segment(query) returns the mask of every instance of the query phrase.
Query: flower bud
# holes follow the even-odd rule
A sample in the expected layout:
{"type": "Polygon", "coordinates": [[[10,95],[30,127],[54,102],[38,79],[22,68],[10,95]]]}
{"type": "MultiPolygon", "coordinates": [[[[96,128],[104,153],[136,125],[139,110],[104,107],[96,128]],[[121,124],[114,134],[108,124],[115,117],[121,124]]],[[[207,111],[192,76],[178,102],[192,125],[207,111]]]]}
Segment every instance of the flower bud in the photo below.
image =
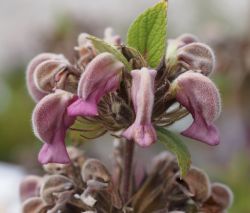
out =
{"type": "Polygon", "coordinates": [[[78,64],[83,67],[85,68],[88,63],[96,56],[96,52],[94,47],[92,43],[88,38],[89,34],[85,33],[81,33],[78,37],[78,47],[74,48],[79,52],[79,57],[78,64]]]}
{"type": "Polygon", "coordinates": [[[22,208],[22,213],[43,213],[48,212],[46,211],[50,208],[49,207],[41,198],[37,197],[33,197],[28,199],[23,203],[22,208]]]}
{"type": "Polygon", "coordinates": [[[199,42],[199,39],[195,36],[191,34],[184,34],[180,36],[176,39],[176,40],[180,41],[185,45],[197,42],[199,42]]]}
{"type": "Polygon", "coordinates": [[[86,182],[92,179],[96,179],[106,183],[111,181],[111,176],[107,169],[105,167],[99,160],[93,159],[88,159],[84,164],[82,168],[81,175],[84,182],[86,182]]]}
{"type": "Polygon", "coordinates": [[[115,31],[111,28],[109,27],[105,29],[104,34],[104,41],[112,45],[118,46],[116,45],[121,45],[121,37],[119,35],[115,35],[114,32],[115,31]]]}
{"type": "Polygon", "coordinates": [[[20,187],[20,196],[22,201],[24,201],[28,199],[29,198],[34,197],[38,197],[39,195],[40,187],[42,180],[42,178],[38,176],[35,176],[31,175],[29,176],[28,176],[21,182],[20,187]]]}
{"type": "Polygon", "coordinates": [[[160,170],[163,175],[164,173],[164,177],[168,178],[173,176],[179,169],[176,158],[173,154],[167,151],[164,151],[153,158],[152,163],[150,164],[148,173],[149,175],[156,174],[157,174],[160,170]]]}
{"type": "Polygon", "coordinates": [[[167,64],[171,66],[177,65],[178,63],[178,53],[179,49],[185,46],[186,45],[193,43],[198,42],[198,38],[190,34],[184,34],[175,39],[169,39],[168,42],[167,50],[166,54],[167,64]]]}
{"type": "Polygon", "coordinates": [[[213,183],[212,186],[212,198],[221,208],[225,209],[230,208],[233,202],[233,194],[230,188],[227,186],[223,184],[219,183],[213,183]]]}
{"type": "Polygon", "coordinates": [[[156,70],[150,70],[146,68],[142,68],[141,70],[133,70],[131,73],[133,79],[132,84],[131,92],[132,100],[136,116],[134,123],[126,130],[124,131],[122,135],[129,140],[133,140],[141,146],[144,147],[150,145],[156,141],[156,133],[154,128],[151,122],[152,111],[154,102],[154,81],[156,74],[156,70]]]}
{"type": "Polygon", "coordinates": [[[208,46],[204,44],[196,42],[197,43],[191,43],[187,45],[185,45],[179,49],[177,55],[178,61],[182,66],[188,70],[198,71],[207,76],[213,72],[215,67],[215,56],[211,48],[208,46]]]}
{"type": "Polygon", "coordinates": [[[33,112],[32,119],[33,129],[36,136],[45,143],[40,151],[38,159],[42,164],[51,163],[68,163],[70,162],[64,142],[66,134],[67,129],[74,123],[75,118],[67,115],[66,110],[69,105],[75,100],[75,96],[73,94],[60,90],[56,90],[56,92],[48,95],[45,97],[38,103],[33,112]]]}
{"type": "MultiPolygon", "coordinates": [[[[57,83],[62,87],[64,86],[62,82],[63,81],[64,83],[66,76],[67,78],[67,67],[69,66],[69,62],[66,60],[57,60],[53,59],[51,60],[47,60],[39,64],[35,70],[34,74],[34,78],[36,86],[43,92],[45,93],[49,93],[53,91],[56,87],[57,83]]],[[[62,89],[64,88],[59,88],[62,89]]]]}
{"type": "Polygon", "coordinates": [[[85,70],[80,79],[78,87],[78,93],[79,99],[71,105],[68,109],[68,114],[74,116],[97,116],[98,112],[97,105],[101,98],[107,93],[117,90],[120,84],[121,73],[124,65],[115,58],[112,54],[108,53],[102,53],[94,58],[87,66],[85,70]]]}
{"type": "Polygon", "coordinates": [[[190,169],[187,174],[184,178],[183,180],[185,181],[188,186],[188,188],[194,200],[200,203],[205,202],[203,201],[207,200],[211,193],[210,187],[210,183],[209,178],[206,173],[201,170],[197,168],[194,167],[190,169]]]}
{"type": "MultiPolygon", "coordinates": [[[[71,180],[64,176],[60,175],[51,175],[53,176],[48,176],[48,177],[45,181],[41,189],[41,196],[46,203],[50,205],[51,205],[55,204],[60,195],[61,194],[68,191],[74,190],[75,186],[73,182],[71,182],[71,180]]],[[[73,195],[73,192],[72,193],[73,195]]]]}
{"type": "Polygon", "coordinates": [[[91,205],[95,203],[95,198],[92,196],[98,191],[104,191],[108,192],[107,196],[110,196],[111,201],[113,205],[119,209],[122,208],[122,201],[119,193],[117,187],[113,184],[111,175],[110,174],[103,164],[98,160],[94,159],[88,159],[84,164],[81,172],[82,180],[87,184],[87,188],[81,196],[82,200],[87,204],[91,206],[91,205]]]}
{"type": "Polygon", "coordinates": [[[199,73],[196,73],[192,71],[188,71],[178,77],[174,82],[172,86],[176,91],[176,100],[182,105],[191,113],[194,120],[191,126],[181,134],[187,137],[201,141],[210,145],[217,145],[219,142],[219,133],[217,129],[213,123],[219,116],[221,111],[221,101],[219,93],[216,87],[212,81],[208,78],[199,73]]]}
{"type": "Polygon", "coordinates": [[[45,91],[42,91],[38,88],[36,84],[35,85],[34,73],[37,67],[42,63],[49,60],[64,60],[66,59],[62,56],[64,55],[58,55],[50,53],[44,53],[40,54],[33,59],[32,59],[27,68],[26,73],[26,78],[27,86],[29,93],[31,96],[36,102],[43,98],[49,92],[45,91]]]}

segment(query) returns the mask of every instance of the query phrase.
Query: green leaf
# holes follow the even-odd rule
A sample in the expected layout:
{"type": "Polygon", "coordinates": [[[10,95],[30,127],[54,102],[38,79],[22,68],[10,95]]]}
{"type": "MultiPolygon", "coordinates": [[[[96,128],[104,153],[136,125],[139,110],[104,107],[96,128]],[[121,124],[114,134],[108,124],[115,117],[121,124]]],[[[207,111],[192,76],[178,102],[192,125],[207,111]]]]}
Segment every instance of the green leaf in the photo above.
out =
{"type": "Polygon", "coordinates": [[[127,60],[122,54],[122,53],[117,50],[116,48],[109,44],[104,41],[103,40],[93,36],[88,36],[88,39],[92,42],[98,53],[107,52],[111,53],[112,54],[120,61],[125,65],[126,69],[130,71],[132,69],[131,66],[127,60]]]}
{"type": "Polygon", "coordinates": [[[180,139],[179,137],[178,137],[173,133],[163,128],[159,127],[158,126],[157,131],[158,139],[166,146],[168,150],[176,155],[178,163],[180,168],[181,176],[184,177],[187,173],[190,167],[191,161],[191,157],[187,147],[186,146],[180,139]]]}
{"type": "Polygon", "coordinates": [[[147,61],[149,65],[153,68],[157,67],[165,53],[166,46],[167,26],[167,2],[163,0],[152,7],[148,9],[144,12],[133,22],[128,31],[127,38],[127,44],[132,47],[140,51],[140,52],[144,57],[147,61]]]}

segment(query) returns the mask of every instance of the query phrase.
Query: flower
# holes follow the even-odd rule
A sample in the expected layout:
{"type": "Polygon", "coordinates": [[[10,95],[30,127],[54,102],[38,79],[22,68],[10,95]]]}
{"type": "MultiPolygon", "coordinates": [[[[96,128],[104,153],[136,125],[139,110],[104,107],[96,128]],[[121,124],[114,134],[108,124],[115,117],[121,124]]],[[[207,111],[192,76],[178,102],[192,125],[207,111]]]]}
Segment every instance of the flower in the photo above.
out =
{"type": "Polygon", "coordinates": [[[178,56],[177,56],[179,63],[187,69],[190,70],[194,70],[198,71],[207,76],[211,74],[214,70],[215,66],[215,57],[213,52],[210,47],[205,44],[197,42],[195,42],[187,45],[185,45],[178,50],[178,56]]]}
{"type": "Polygon", "coordinates": [[[43,164],[50,163],[69,163],[70,161],[66,150],[65,143],[65,137],[67,129],[74,123],[75,117],[71,117],[67,115],[66,110],[69,105],[75,100],[76,96],[68,92],[61,90],[56,90],[55,93],[50,94],[46,96],[38,103],[33,112],[32,119],[33,129],[35,134],[44,144],[40,152],[38,157],[39,161],[43,164]]]}
{"type": "Polygon", "coordinates": [[[207,76],[211,74],[214,71],[215,67],[215,56],[212,50],[208,45],[198,42],[198,40],[195,36],[188,34],[184,34],[176,39],[172,39],[168,41],[168,45],[166,57],[167,63],[168,63],[173,66],[174,65],[179,65],[188,70],[191,70],[199,72],[207,76]]]}
{"type": "Polygon", "coordinates": [[[191,113],[194,120],[191,126],[186,130],[182,134],[187,137],[201,141],[210,145],[217,145],[219,142],[219,133],[217,129],[213,123],[219,116],[221,111],[221,102],[219,93],[216,87],[212,81],[206,77],[199,73],[196,73],[192,71],[188,71],[179,76],[175,81],[173,85],[176,91],[176,100],[182,105],[191,113]]]}
{"type": "Polygon", "coordinates": [[[44,62],[48,61],[49,60],[60,61],[65,60],[64,56],[50,53],[44,53],[40,54],[33,59],[32,59],[27,68],[26,75],[26,79],[28,91],[32,98],[37,102],[41,99],[46,95],[49,94],[47,93],[49,92],[40,90],[40,89],[35,82],[34,74],[38,66],[44,62]]]}
{"type": "Polygon", "coordinates": [[[87,33],[80,34],[78,38],[78,45],[75,49],[78,53],[78,58],[73,65],[62,55],[47,53],[39,55],[32,60],[27,70],[27,85],[31,95],[38,103],[33,114],[33,125],[36,136],[45,143],[39,154],[39,161],[44,164],[50,162],[59,163],[66,163],[70,162],[64,143],[67,130],[75,131],[74,137],[88,140],[97,138],[109,132],[137,144],[143,148],[157,142],[155,127],[167,127],[186,116],[190,112],[194,119],[193,123],[182,135],[213,145],[219,144],[219,133],[213,122],[219,116],[220,108],[220,96],[215,86],[207,77],[214,68],[214,55],[211,49],[204,44],[198,42],[196,37],[186,34],[168,42],[167,61],[163,59],[156,69],[149,68],[145,59],[137,50],[120,44],[119,36],[113,34],[109,27],[105,32],[104,40],[93,42],[87,33]],[[128,70],[124,64],[125,59],[132,66],[132,71],[128,70]],[[178,107],[174,107],[179,102],[178,107]]]}
{"type": "Polygon", "coordinates": [[[72,116],[97,116],[98,114],[97,104],[104,95],[110,92],[118,89],[120,82],[121,75],[124,65],[116,59],[112,54],[108,53],[102,53],[94,58],[88,65],[85,70],[80,79],[78,87],[78,93],[79,99],[68,107],[68,114],[72,116]]]}
{"type": "Polygon", "coordinates": [[[88,39],[89,34],[85,33],[81,33],[78,37],[78,46],[76,47],[75,48],[76,51],[78,51],[79,58],[78,63],[79,66],[85,68],[86,66],[96,55],[95,49],[91,41],[89,40],[88,39]]]}
{"type": "Polygon", "coordinates": [[[133,70],[131,73],[133,79],[132,82],[132,86],[131,90],[133,106],[136,114],[136,118],[134,122],[122,135],[129,140],[133,140],[141,146],[145,147],[150,145],[156,141],[156,133],[154,128],[152,125],[151,120],[154,101],[154,82],[156,74],[156,70],[152,70],[147,68],[143,68],[140,70],[133,70]]]}
{"type": "Polygon", "coordinates": [[[34,75],[35,84],[39,90],[48,94],[49,93],[53,91],[56,85],[60,85],[61,89],[63,89],[65,79],[67,76],[68,71],[67,68],[69,66],[69,62],[66,59],[62,60],[53,59],[49,59],[39,64],[35,70],[34,75]]]}

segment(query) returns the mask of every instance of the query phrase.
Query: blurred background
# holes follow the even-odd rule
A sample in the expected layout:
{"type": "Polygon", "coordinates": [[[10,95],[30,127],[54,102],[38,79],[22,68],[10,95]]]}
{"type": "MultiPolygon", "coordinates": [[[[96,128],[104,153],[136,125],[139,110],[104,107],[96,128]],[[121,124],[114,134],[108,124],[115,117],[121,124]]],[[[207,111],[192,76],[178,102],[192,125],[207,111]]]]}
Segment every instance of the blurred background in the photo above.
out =
{"type": "MultiPolygon", "coordinates": [[[[58,53],[62,53],[71,58],[74,53],[73,48],[76,44],[77,35],[82,32],[86,32],[102,37],[104,29],[108,26],[113,27],[124,39],[129,25],[136,16],[148,7],[154,4],[158,0],[90,0],[45,0],[41,1],[25,0],[18,0],[6,1],[0,0],[0,136],[0,213],[20,213],[20,207],[18,196],[18,184],[25,174],[33,174],[40,173],[41,167],[37,162],[37,154],[41,144],[33,135],[31,125],[31,115],[34,105],[26,90],[25,79],[25,69],[28,62],[37,54],[46,51],[58,53]]],[[[220,89],[223,100],[223,112],[217,123],[222,135],[221,145],[211,148],[194,141],[186,141],[192,154],[192,163],[206,170],[213,180],[224,182],[231,187],[235,195],[235,203],[231,210],[232,213],[250,213],[250,188],[249,184],[250,172],[250,27],[250,0],[212,0],[208,1],[192,0],[169,0],[168,27],[168,37],[173,38],[183,33],[189,33],[196,34],[202,42],[208,43],[215,50],[217,57],[217,71],[212,77],[220,89]]],[[[98,155],[104,158],[106,162],[110,162],[112,140],[107,136],[102,139],[84,144],[84,149],[88,150],[89,155],[98,155]]],[[[146,151],[138,150],[139,162],[146,157],[153,156],[165,148],[158,144],[146,151]]],[[[186,122],[177,124],[172,128],[179,130],[189,122],[187,118],[186,122]]]]}

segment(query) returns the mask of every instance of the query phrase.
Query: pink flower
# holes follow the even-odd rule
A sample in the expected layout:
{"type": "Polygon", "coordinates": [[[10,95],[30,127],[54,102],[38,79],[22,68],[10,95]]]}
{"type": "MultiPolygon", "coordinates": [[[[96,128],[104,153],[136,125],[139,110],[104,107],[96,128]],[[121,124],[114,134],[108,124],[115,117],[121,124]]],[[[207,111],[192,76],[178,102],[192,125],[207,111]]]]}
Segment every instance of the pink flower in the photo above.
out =
{"type": "Polygon", "coordinates": [[[35,70],[34,75],[34,81],[37,88],[41,91],[45,93],[49,93],[53,91],[56,88],[61,87],[63,87],[59,89],[64,89],[64,83],[68,75],[68,68],[70,64],[69,64],[68,60],[64,59],[60,59],[54,58],[56,59],[50,59],[43,62],[39,64],[35,70]]]}
{"type": "Polygon", "coordinates": [[[190,34],[184,34],[176,39],[172,39],[168,40],[168,45],[166,57],[167,61],[167,64],[173,66],[180,65],[187,70],[191,70],[199,72],[207,76],[211,74],[214,71],[215,67],[215,56],[213,50],[207,45],[199,42],[197,38],[194,36],[190,34]]]}
{"type": "Polygon", "coordinates": [[[112,54],[108,53],[102,53],[94,58],[87,66],[85,70],[80,79],[78,87],[78,93],[79,99],[68,107],[68,114],[72,116],[97,116],[98,114],[97,104],[104,95],[108,93],[116,90],[119,88],[121,75],[124,65],[115,58],[112,54]]]}
{"type": "Polygon", "coordinates": [[[176,98],[179,103],[185,107],[191,113],[194,120],[191,126],[181,134],[187,137],[201,141],[210,145],[217,145],[220,141],[219,137],[219,133],[213,122],[217,119],[220,114],[221,110],[221,102],[219,93],[216,87],[212,81],[208,78],[199,73],[196,73],[192,71],[188,71],[177,78],[173,84],[176,89],[176,98]]]}
{"type": "Polygon", "coordinates": [[[26,75],[26,79],[28,91],[32,98],[37,102],[41,99],[46,95],[49,93],[39,89],[35,82],[34,74],[38,66],[42,63],[49,60],[66,60],[63,55],[58,55],[50,53],[43,53],[41,54],[40,54],[33,59],[32,59],[27,68],[26,75]]]}
{"type": "Polygon", "coordinates": [[[72,94],[68,92],[61,90],[56,90],[55,93],[50,94],[46,96],[38,103],[33,112],[32,119],[33,129],[35,134],[44,144],[40,152],[38,157],[39,161],[43,164],[50,163],[68,163],[70,162],[68,154],[66,150],[65,143],[65,138],[67,129],[74,123],[75,118],[67,115],[66,112],[67,107],[74,101],[76,97],[72,94]]]}
{"type": "Polygon", "coordinates": [[[178,49],[177,57],[180,64],[188,70],[191,70],[200,72],[204,75],[208,76],[209,75],[214,71],[215,67],[215,56],[211,48],[205,44],[197,42],[193,42],[186,45],[178,49]]]}
{"type": "Polygon", "coordinates": [[[154,82],[156,74],[156,70],[152,70],[145,68],[140,69],[142,70],[133,70],[131,73],[133,79],[132,82],[131,94],[135,112],[136,114],[136,118],[134,122],[128,129],[124,131],[122,135],[129,140],[133,140],[141,146],[145,147],[150,145],[155,142],[157,138],[155,130],[151,122],[152,111],[154,102],[154,82]]]}

